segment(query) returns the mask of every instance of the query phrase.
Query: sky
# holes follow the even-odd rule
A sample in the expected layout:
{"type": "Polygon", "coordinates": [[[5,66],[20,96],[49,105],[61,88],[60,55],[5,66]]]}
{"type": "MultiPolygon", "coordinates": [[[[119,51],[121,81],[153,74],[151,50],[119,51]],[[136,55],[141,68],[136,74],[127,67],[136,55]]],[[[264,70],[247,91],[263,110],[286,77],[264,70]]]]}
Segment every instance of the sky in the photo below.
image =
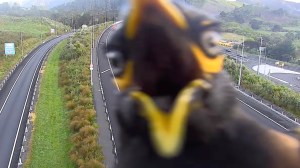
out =
{"type": "MultiPolygon", "coordinates": [[[[22,1],[25,1],[23,0],[0,0],[0,3],[5,2],[19,2],[21,5],[22,1]]],[[[285,1],[290,1],[300,3],[300,0],[287,0],[285,1]]],[[[33,1],[35,0],[31,0],[33,1]]]]}
{"type": "Polygon", "coordinates": [[[0,0],[0,3],[7,2],[17,2],[22,3],[23,0],[0,0]]]}
{"type": "MultiPolygon", "coordinates": [[[[300,0],[285,0],[288,1],[300,3],[300,0]]],[[[1,1],[2,0],[0,0],[0,1],[1,1]]]]}

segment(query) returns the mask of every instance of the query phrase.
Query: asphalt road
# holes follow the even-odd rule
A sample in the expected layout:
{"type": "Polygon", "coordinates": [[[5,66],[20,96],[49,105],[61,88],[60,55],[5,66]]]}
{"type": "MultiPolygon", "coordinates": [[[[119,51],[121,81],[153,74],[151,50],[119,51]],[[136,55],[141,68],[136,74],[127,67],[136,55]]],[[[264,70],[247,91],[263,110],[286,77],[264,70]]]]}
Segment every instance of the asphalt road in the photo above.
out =
{"type": "MultiPolygon", "coordinates": [[[[114,93],[118,92],[118,88],[114,80],[110,65],[108,60],[105,55],[105,49],[107,40],[110,36],[112,29],[110,28],[106,31],[105,31],[99,40],[98,46],[96,51],[97,57],[95,62],[97,67],[97,72],[92,73],[94,74],[93,81],[97,82],[101,81],[101,86],[94,83],[94,94],[100,95],[101,98],[95,99],[95,104],[98,105],[100,104],[103,107],[96,109],[98,116],[98,122],[100,126],[100,139],[102,136],[106,137],[99,140],[103,148],[105,159],[105,164],[110,168],[112,167],[113,161],[116,157],[113,152],[115,146],[111,146],[116,144],[116,149],[118,149],[118,139],[113,138],[109,137],[112,135],[116,138],[119,133],[119,130],[114,111],[114,102],[115,100],[114,93]],[[109,120],[102,119],[107,117],[106,113],[108,114],[109,120]],[[106,128],[111,127],[112,132],[106,128]],[[103,90],[103,96],[101,93],[103,90]]],[[[253,118],[257,123],[278,131],[282,132],[287,133],[288,130],[297,126],[296,124],[276,113],[269,108],[260,103],[248,96],[242,93],[237,91],[237,98],[243,111],[249,116],[253,118]]]]}
{"type": "Polygon", "coordinates": [[[0,92],[0,168],[13,168],[17,167],[18,161],[19,156],[22,144],[24,134],[26,122],[28,117],[30,105],[32,97],[37,76],[39,72],[42,62],[49,50],[55,46],[59,42],[68,37],[68,35],[65,35],[44,43],[28,55],[26,59],[20,64],[0,92]]]}
{"type": "MultiPolygon", "coordinates": [[[[270,76],[274,77],[269,79],[278,84],[285,85],[298,92],[300,92],[300,79],[300,75],[291,74],[275,73],[271,73],[270,76]],[[284,81],[286,82],[281,82],[284,81]]],[[[259,59],[260,58],[256,55],[250,54],[244,54],[245,58],[243,58],[243,64],[245,65],[252,70],[253,67],[258,65],[259,59]]],[[[226,52],[226,50],[224,50],[224,53],[229,56],[233,59],[237,60],[238,63],[240,63],[241,59],[241,55],[240,51],[238,54],[236,50],[232,50],[231,52],[226,52]]],[[[275,66],[275,62],[277,62],[277,61],[272,59],[266,58],[262,56],[261,59],[261,64],[269,64],[267,65],[275,66]]],[[[288,66],[288,65],[284,67],[284,69],[300,72],[300,66],[288,66]]],[[[262,75],[265,77],[268,77],[264,75],[262,75]]]]}
{"type": "Polygon", "coordinates": [[[118,129],[116,129],[117,125],[116,126],[115,116],[113,116],[113,104],[114,92],[118,91],[114,84],[112,83],[111,79],[111,72],[106,70],[110,69],[108,62],[108,60],[104,57],[106,44],[106,38],[111,31],[105,31],[97,44],[95,49],[93,51],[93,57],[92,61],[94,68],[92,73],[93,89],[93,93],[95,109],[97,113],[97,122],[99,125],[99,142],[101,145],[105,160],[104,161],[107,168],[113,168],[116,161],[116,152],[115,141],[113,141],[114,135],[118,129]],[[114,133],[112,130],[113,127],[114,133]],[[110,124],[114,124],[113,126],[110,124]],[[110,111],[110,113],[107,112],[110,111]]]}

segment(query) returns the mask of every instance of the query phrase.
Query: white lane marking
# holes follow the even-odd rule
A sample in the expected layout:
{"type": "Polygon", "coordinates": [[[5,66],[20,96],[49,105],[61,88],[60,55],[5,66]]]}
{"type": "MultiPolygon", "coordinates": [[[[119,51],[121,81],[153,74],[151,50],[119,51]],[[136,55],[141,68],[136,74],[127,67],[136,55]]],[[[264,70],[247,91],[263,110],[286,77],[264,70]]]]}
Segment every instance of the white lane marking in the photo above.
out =
{"type": "Polygon", "coordinates": [[[241,102],[243,104],[250,108],[259,114],[271,121],[285,130],[288,131],[288,129],[283,126],[275,121],[264,114],[254,108],[243,101],[237,98],[237,100],[241,102]]]}
{"type": "MultiPolygon", "coordinates": [[[[260,66],[259,73],[266,75],[270,74],[268,73],[272,73],[275,74],[273,73],[288,74],[293,74],[300,75],[300,73],[298,72],[285,69],[273,66],[266,64],[261,64],[260,66]]],[[[258,68],[258,65],[254,66],[253,65],[252,69],[257,72],[258,68]]]]}
{"type": "MultiPolygon", "coordinates": [[[[118,90],[119,92],[120,90],[120,89],[117,82],[114,74],[111,66],[110,59],[109,61],[108,57],[106,57],[108,60],[109,66],[111,70],[112,76],[113,74],[114,81],[118,90]]],[[[108,40],[110,36],[113,31],[114,30],[110,30],[106,39],[106,46],[107,48],[108,40]]]]}
{"type": "Polygon", "coordinates": [[[248,97],[260,104],[271,110],[282,117],[286,119],[292,123],[296,124],[296,125],[300,126],[300,124],[297,122],[291,119],[275,110],[265,104],[264,104],[256,99],[250,96],[238,89],[236,89],[237,91],[243,94],[243,95],[248,97]]]}
{"type": "Polygon", "coordinates": [[[107,72],[111,70],[112,69],[108,69],[106,70],[100,73],[102,74],[107,72]]]}
{"type": "Polygon", "coordinates": [[[11,93],[15,86],[18,80],[22,74],[24,70],[27,66],[29,62],[30,62],[33,57],[35,57],[35,55],[44,47],[42,47],[36,52],[35,53],[31,58],[30,58],[21,71],[13,85],[8,95],[7,96],[7,97],[0,111],[0,116],[9,98],[11,93]]]}
{"type": "MultiPolygon", "coordinates": [[[[39,66],[40,64],[43,60],[43,57],[39,62],[37,67],[36,68],[33,76],[31,82],[30,86],[28,90],[27,96],[25,101],[25,105],[24,103],[22,114],[19,122],[17,133],[15,138],[13,147],[10,157],[8,168],[12,167],[11,166],[11,164],[14,152],[16,145],[16,144],[20,130],[21,125],[25,111],[26,105],[29,97],[31,86],[32,88],[33,81],[36,74],[39,66]]],[[[53,45],[49,45],[52,46],[49,48],[52,48],[53,45]]],[[[49,51],[48,49],[46,53],[49,51]]]]}
{"type": "MultiPolygon", "coordinates": [[[[110,130],[112,139],[111,140],[113,144],[112,146],[113,146],[114,151],[113,151],[116,157],[117,155],[117,153],[116,144],[114,140],[114,137],[112,127],[110,122],[108,122],[109,126],[112,129],[110,130]]],[[[118,22],[112,25],[103,31],[98,41],[98,44],[100,44],[100,41],[103,36],[107,30],[108,31],[113,25],[116,25],[120,23],[122,23],[120,22],[122,21],[118,22]]],[[[103,97],[103,103],[105,102],[105,98],[102,84],[101,79],[99,82],[100,86],[100,90],[103,97]]],[[[110,120],[109,117],[108,111],[106,106],[105,108],[105,112],[107,115],[108,120],[110,120]]],[[[112,71],[111,67],[110,65],[110,69],[112,73],[117,87],[119,86],[117,85],[115,77],[112,71]]],[[[109,35],[106,40],[106,47],[107,45],[109,35]]],[[[110,36],[110,34],[112,30],[110,30],[109,34],[110,36]]],[[[110,63],[108,59],[109,65],[110,63]]],[[[99,70],[100,72],[100,69],[98,66],[99,70]]],[[[100,79],[100,76],[99,77],[100,79]]],[[[117,160],[116,161],[117,163],[117,160]]]]}
{"type": "Polygon", "coordinates": [[[279,81],[285,84],[289,84],[289,82],[282,80],[278,78],[274,77],[270,75],[268,76],[279,81]]]}

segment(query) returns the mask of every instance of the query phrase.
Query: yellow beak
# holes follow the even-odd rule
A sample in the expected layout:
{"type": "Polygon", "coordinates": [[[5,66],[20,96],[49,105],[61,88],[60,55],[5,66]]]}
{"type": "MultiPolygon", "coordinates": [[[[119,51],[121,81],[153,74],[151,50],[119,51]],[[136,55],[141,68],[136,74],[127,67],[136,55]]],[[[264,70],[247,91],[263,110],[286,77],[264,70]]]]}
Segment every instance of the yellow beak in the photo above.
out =
{"type": "Polygon", "coordinates": [[[116,77],[115,80],[117,84],[119,89],[121,90],[119,91],[123,91],[125,90],[132,85],[133,77],[133,63],[132,61],[128,61],[126,65],[125,70],[123,75],[119,77],[116,77]]]}
{"type": "Polygon", "coordinates": [[[130,39],[134,38],[138,29],[140,23],[142,19],[146,19],[147,18],[143,18],[143,12],[146,8],[150,6],[155,8],[156,9],[168,18],[177,26],[182,29],[187,29],[188,25],[183,14],[181,13],[177,7],[170,2],[170,0],[131,0],[132,6],[131,12],[130,12],[127,23],[126,28],[126,36],[129,40],[130,39]]]}
{"type": "Polygon", "coordinates": [[[131,93],[131,96],[139,102],[141,107],[141,115],[148,121],[149,125],[150,136],[152,140],[155,149],[160,156],[167,158],[171,158],[177,156],[180,152],[183,146],[184,142],[188,118],[192,107],[201,107],[203,104],[191,104],[192,99],[195,92],[200,88],[207,90],[211,88],[210,84],[209,84],[202,80],[196,80],[191,82],[187,87],[182,90],[176,100],[172,110],[170,113],[163,112],[158,108],[150,97],[144,93],[137,91],[131,93]]]}

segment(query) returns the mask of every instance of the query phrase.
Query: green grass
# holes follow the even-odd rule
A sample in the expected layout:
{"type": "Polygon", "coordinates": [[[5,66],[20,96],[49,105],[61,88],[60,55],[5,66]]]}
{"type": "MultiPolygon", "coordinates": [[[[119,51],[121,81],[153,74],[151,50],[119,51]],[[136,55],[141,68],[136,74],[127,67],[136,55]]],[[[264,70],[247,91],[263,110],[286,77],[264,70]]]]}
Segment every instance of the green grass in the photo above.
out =
{"type": "MultiPolygon", "coordinates": [[[[8,57],[2,56],[0,54],[0,81],[4,78],[7,73],[11,70],[13,66],[17,64],[23,55],[22,55],[20,50],[17,47],[16,50],[16,55],[14,56],[6,56],[8,57]]],[[[35,38],[31,38],[26,40],[24,45],[27,45],[25,46],[24,47],[24,55],[30,52],[33,48],[37,47],[40,43],[40,40],[35,38]]]]}
{"type": "Polygon", "coordinates": [[[69,30],[69,28],[60,23],[54,21],[47,18],[20,17],[6,16],[0,16],[0,82],[5,77],[7,73],[11,70],[22,57],[27,54],[33,49],[39,45],[43,41],[45,41],[50,38],[55,37],[50,35],[50,29],[57,27],[59,34],[64,33],[66,29],[69,30]],[[4,53],[4,42],[11,42],[15,43],[16,49],[16,55],[5,58],[4,53]],[[23,33],[23,44],[24,54],[22,55],[21,49],[20,34],[21,30],[23,33]],[[42,34],[42,39],[40,38],[42,34]]]}
{"type": "Polygon", "coordinates": [[[53,51],[49,57],[42,79],[40,91],[40,96],[36,108],[36,118],[34,122],[34,130],[32,139],[31,144],[32,147],[26,165],[27,168],[47,168],[51,167],[60,168],[71,168],[75,167],[69,157],[69,152],[71,148],[71,143],[69,139],[70,135],[70,131],[68,125],[69,120],[67,110],[64,109],[64,102],[62,96],[62,90],[58,87],[59,60],[59,56],[61,52],[65,46],[67,41],[64,41],[57,46],[53,51]]]}
{"type": "Polygon", "coordinates": [[[233,33],[222,33],[222,36],[224,40],[233,41],[242,41],[243,37],[243,36],[233,33]]]}
{"type": "Polygon", "coordinates": [[[29,34],[33,36],[38,37],[42,34],[45,34],[50,33],[50,29],[52,28],[56,28],[60,31],[62,32],[64,28],[65,29],[70,29],[66,26],[65,26],[61,23],[55,22],[47,18],[26,17],[21,17],[5,16],[0,16],[0,31],[11,32],[22,32],[26,34],[29,34]]]}
{"type": "Polygon", "coordinates": [[[282,27],[286,30],[291,31],[300,31],[300,26],[292,26],[288,27],[282,27]]]}

